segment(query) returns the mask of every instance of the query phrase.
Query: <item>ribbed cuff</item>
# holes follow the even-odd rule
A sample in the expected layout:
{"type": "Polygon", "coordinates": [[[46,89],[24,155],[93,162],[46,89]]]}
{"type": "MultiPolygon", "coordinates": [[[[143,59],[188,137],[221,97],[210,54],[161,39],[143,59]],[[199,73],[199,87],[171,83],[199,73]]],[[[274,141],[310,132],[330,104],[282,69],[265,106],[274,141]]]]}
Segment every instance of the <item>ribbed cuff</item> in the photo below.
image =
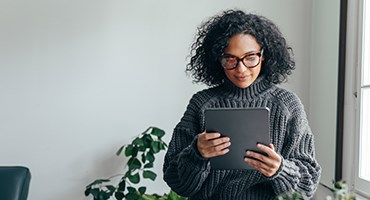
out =
{"type": "Polygon", "coordinates": [[[204,170],[210,167],[209,160],[209,159],[203,157],[200,153],[197,146],[197,142],[198,136],[196,136],[188,147],[185,148],[183,152],[184,154],[181,158],[185,159],[182,161],[181,162],[184,166],[201,169],[202,170],[204,170]]]}
{"type": "Polygon", "coordinates": [[[299,171],[299,168],[296,166],[294,162],[282,158],[281,166],[280,167],[276,174],[271,177],[267,179],[272,180],[273,186],[277,194],[289,193],[294,192],[299,182],[301,175],[299,171]]]}

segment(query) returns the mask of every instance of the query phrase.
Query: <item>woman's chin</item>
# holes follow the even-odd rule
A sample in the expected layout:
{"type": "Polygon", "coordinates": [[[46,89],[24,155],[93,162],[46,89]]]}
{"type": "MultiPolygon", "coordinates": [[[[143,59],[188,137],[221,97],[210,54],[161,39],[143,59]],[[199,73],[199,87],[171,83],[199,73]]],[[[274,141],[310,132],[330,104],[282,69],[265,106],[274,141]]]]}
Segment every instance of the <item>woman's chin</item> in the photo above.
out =
{"type": "Polygon", "coordinates": [[[247,80],[242,80],[244,81],[236,80],[232,81],[234,85],[242,89],[249,87],[253,82],[253,80],[249,80],[251,79],[247,80]]]}

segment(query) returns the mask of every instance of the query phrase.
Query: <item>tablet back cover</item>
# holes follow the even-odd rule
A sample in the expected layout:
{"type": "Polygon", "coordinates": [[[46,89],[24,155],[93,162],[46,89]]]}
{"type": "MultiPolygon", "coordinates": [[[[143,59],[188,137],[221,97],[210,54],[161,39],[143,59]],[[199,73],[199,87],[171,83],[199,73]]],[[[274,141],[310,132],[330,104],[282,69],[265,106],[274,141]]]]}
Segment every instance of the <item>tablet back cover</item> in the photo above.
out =
{"type": "Polygon", "coordinates": [[[205,109],[205,124],[206,132],[220,132],[224,136],[230,137],[231,146],[229,148],[230,151],[226,154],[221,156],[215,157],[210,160],[212,169],[252,169],[252,167],[245,162],[244,163],[245,151],[248,150],[259,151],[256,146],[257,143],[261,143],[266,145],[270,144],[269,125],[269,109],[264,107],[262,108],[221,108],[205,109]]]}

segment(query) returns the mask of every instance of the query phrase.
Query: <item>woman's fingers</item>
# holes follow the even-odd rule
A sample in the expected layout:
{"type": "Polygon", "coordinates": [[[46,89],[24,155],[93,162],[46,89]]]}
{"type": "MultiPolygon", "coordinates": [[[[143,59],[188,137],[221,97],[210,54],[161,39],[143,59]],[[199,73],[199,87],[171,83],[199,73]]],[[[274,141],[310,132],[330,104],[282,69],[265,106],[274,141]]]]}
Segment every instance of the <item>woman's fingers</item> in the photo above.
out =
{"type": "Polygon", "coordinates": [[[245,162],[246,162],[253,167],[258,170],[262,170],[262,169],[267,171],[268,170],[271,168],[264,163],[252,158],[245,158],[245,162]]]}
{"type": "Polygon", "coordinates": [[[201,133],[198,137],[198,141],[200,142],[202,146],[206,148],[209,147],[217,146],[230,141],[230,138],[226,137],[219,137],[221,136],[220,133],[201,133]]]}
{"type": "Polygon", "coordinates": [[[268,146],[260,144],[257,144],[257,148],[264,152],[269,156],[273,156],[277,155],[277,154],[274,149],[273,145],[271,144],[268,146]]]}
{"type": "Polygon", "coordinates": [[[260,161],[256,160],[252,158],[245,158],[245,162],[246,162],[254,168],[256,169],[266,176],[269,177],[273,176],[276,172],[278,168],[273,168],[260,161]]]}
{"type": "Polygon", "coordinates": [[[228,147],[232,144],[229,142],[225,142],[223,143],[219,143],[219,145],[213,146],[208,146],[204,148],[202,148],[202,151],[204,155],[204,157],[209,158],[226,154],[229,150],[228,147]]]}
{"type": "Polygon", "coordinates": [[[225,143],[227,143],[231,140],[227,137],[221,137],[223,138],[213,139],[214,140],[209,140],[208,144],[211,146],[217,146],[221,145],[225,143]]]}
{"type": "Polygon", "coordinates": [[[270,160],[269,158],[265,156],[260,153],[255,152],[251,151],[247,151],[246,154],[249,157],[260,161],[266,164],[269,164],[270,160]]]}
{"type": "Polygon", "coordinates": [[[263,145],[258,143],[257,148],[259,149],[268,155],[266,156],[260,153],[251,151],[247,151],[246,154],[248,157],[244,160],[253,167],[258,170],[265,175],[269,177],[275,174],[279,168],[281,164],[281,159],[280,155],[275,152],[275,147],[271,144],[268,146],[263,145]]]}
{"type": "Polygon", "coordinates": [[[258,160],[270,167],[276,167],[276,164],[278,160],[280,157],[279,155],[275,156],[269,156],[271,155],[266,156],[260,153],[251,151],[247,151],[246,154],[247,156],[258,160]]]}
{"type": "Polygon", "coordinates": [[[204,132],[200,134],[199,134],[198,138],[200,138],[204,140],[209,140],[213,139],[218,138],[222,135],[221,134],[217,132],[212,133],[208,133],[204,132]]]}
{"type": "Polygon", "coordinates": [[[271,144],[273,143],[269,144],[269,146],[274,152],[275,150],[275,148],[273,144],[271,144]]]}
{"type": "MultiPolygon", "coordinates": [[[[229,150],[227,147],[220,150],[210,151],[209,150],[209,155],[208,153],[209,158],[218,156],[223,155],[229,152],[229,150]]],[[[229,146],[228,144],[227,146],[229,146]]]]}
{"type": "Polygon", "coordinates": [[[269,177],[273,176],[276,172],[272,171],[273,170],[260,169],[259,171],[266,176],[269,177]]]}
{"type": "Polygon", "coordinates": [[[228,137],[219,137],[222,135],[219,133],[206,133],[204,132],[198,135],[198,141],[197,143],[198,149],[202,156],[206,158],[209,158],[217,156],[226,154],[229,150],[228,147],[231,145],[230,140],[228,137]]]}

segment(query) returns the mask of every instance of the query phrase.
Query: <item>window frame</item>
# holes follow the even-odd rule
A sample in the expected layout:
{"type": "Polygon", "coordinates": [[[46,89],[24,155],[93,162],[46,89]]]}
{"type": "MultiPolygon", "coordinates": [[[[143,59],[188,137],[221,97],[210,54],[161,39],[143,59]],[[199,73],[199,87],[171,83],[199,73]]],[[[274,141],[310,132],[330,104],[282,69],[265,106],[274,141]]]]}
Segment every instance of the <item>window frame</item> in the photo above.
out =
{"type": "MultiPolygon", "coordinates": [[[[365,84],[363,80],[363,72],[365,67],[367,67],[370,71],[370,66],[363,66],[366,52],[365,51],[365,46],[369,45],[366,50],[370,50],[370,37],[368,32],[366,35],[365,30],[370,31],[370,0],[359,1],[358,9],[359,13],[358,22],[358,62],[358,69],[356,75],[356,98],[355,115],[356,113],[355,122],[355,128],[356,141],[354,146],[355,150],[355,167],[353,168],[355,176],[354,181],[354,188],[355,192],[360,194],[366,197],[370,197],[370,181],[365,180],[360,177],[360,165],[361,131],[361,116],[362,104],[365,102],[362,102],[362,96],[363,90],[365,84]],[[365,17],[367,17],[368,22],[366,23],[365,17]],[[365,41],[369,42],[365,45],[365,41]],[[365,25],[368,26],[366,30],[365,25]]],[[[369,89],[368,87],[365,88],[369,89]]]]}

